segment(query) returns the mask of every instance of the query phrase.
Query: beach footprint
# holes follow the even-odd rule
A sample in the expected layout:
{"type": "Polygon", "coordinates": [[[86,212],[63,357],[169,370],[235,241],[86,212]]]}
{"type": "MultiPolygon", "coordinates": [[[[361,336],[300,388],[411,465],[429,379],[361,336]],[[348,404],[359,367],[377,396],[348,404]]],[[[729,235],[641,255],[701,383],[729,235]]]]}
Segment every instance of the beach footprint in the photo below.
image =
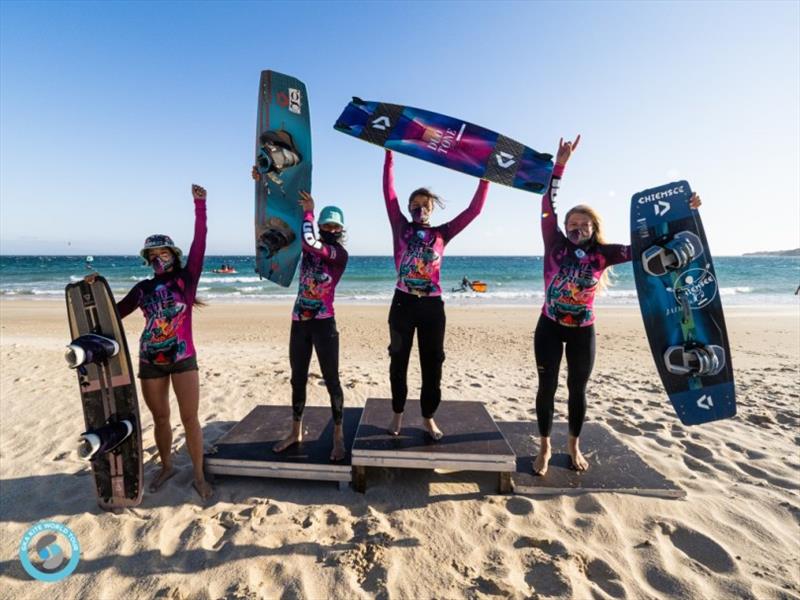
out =
{"type": "Polygon", "coordinates": [[[748,463],[742,462],[736,462],[735,464],[743,471],[752,477],[763,480],[775,486],[790,490],[796,490],[800,489],[800,484],[794,481],[780,477],[776,477],[765,471],[748,463]]]}
{"type": "Polygon", "coordinates": [[[616,431],[625,434],[633,436],[639,436],[643,435],[641,430],[637,428],[630,425],[619,419],[608,419],[606,422],[616,431]]]}
{"type": "Polygon", "coordinates": [[[525,575],[525,582],[534,590],[537,595],[546,596],[568,597],[571,593],[571,586],[560,571],[559,567],[554,563],[550,562],[542,563],[537,561],[526,566],[528,570],[525,575]]]}
{"type": "Polygon", "coordinates": [[[582,514],[600,514],[604,512],[604,509],[597,499],[589,495],[583,495],[575,502],[575,511],[582,514]]]}
{"type": "Polygon", "coordinates": [[[506,502],[506,509],[512,514],[520,516],[531,514],[534,510],[534,506],[533,502],[526,498],[516,496],[509,498],[506,502]]]}
{"type": "Polygon", "coordinates": [[[666,534],[673,545],[684,554],[714,572],[723,574],[735,572],[736,568],[734,560],[730,554],[719,544],[709,537],[695,530],[680,524],[668,525],[662,523],[662,532],[666,534]]]}
{"type": "Polygon", "coordinates": [[[607,594],[615,598],[623,598],[626,596],[625,589],[621,583],[619,574],[606,562],[598,558],[590,561],[586,567],[586,574],[589,580],[595,583],[607,594]]]}
{"type": "Polygon", "coordinates": [[[470,591],[475,591],[487,596],[497,596],[503,598],[511,598],[515,597],[516,593],[513,587],[507,584],[501,579],[495,579],[486,577],[481,575],[471,580],[472,588],[470,591]]]}
{"type": "Polygon", "coordinates": [[[543,539],[538,539],[525,536],[519,538],[514,542],[513,547],[518,549],[531,548],[536,548],[540,550],[551,557],[567,556],[568,551],[562,542],[557,540],[543,539]]]}
{"type": "Polygon", "coordinates": [[[713,462],[714,457],[714,453],[706,447],[687,441],[683,441],[682,444],[689,455],[699,460],[706,462],[713,462]]]}
{"type": "Polygon", "coordinates": [[[662,593],[668,598],[692,598],[693,596],[685,584],[679,579],[673,576],[660,566],[651,563],[645,567],[644,574],[646,580],[650,586],[662,593]]]}

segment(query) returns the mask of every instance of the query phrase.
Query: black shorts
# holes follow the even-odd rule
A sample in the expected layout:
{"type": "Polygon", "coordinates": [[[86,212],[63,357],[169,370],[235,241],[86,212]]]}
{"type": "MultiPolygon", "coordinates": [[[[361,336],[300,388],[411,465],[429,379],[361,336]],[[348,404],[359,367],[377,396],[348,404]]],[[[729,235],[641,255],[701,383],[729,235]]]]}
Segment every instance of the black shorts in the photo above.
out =
{"type": "Polygon", "coordinates": [[[166,365],[157,365],[140,361],[138,377],[141,379],[154,379],[168,376],[172,374],[185,372],[194,370],[198,370],[196,355],[177,362],[166,365]]]}

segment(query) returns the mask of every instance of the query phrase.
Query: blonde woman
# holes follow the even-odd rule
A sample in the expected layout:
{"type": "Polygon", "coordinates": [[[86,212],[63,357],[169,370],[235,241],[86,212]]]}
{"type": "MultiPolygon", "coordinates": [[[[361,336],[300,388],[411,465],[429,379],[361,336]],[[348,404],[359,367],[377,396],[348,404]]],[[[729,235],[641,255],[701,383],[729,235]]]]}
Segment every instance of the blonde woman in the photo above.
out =
{"type": "MultiPolygon", "coordinates": [[[[545,475],[552,452],[550,440],[561,355],[566,354],[568,373],[568,450],[574,470],[585,471],[589,466],[579,447],[579,439],[586,412],[586,388],[593,366],[595,353],[594,300],[596,292],[606,286],[607,268],[631,260],[631,246],[605,243],[600,217],[590,206],[578,205],[567,213],[564,223],[566,234],[560,230],[555,212],[555,199],[565,167],[580,141],[579,134],[573,142],[560,140],[555,166],[549,187],[542,199],[541,221],[544,246],[544,268],[545,300],[534,334],[534,347],[539,383],[536,399],[537,422],[540,435],[540,450],[533,467],[535,475],[545,475]]],[[[696,193],[690,201],[690,207],[697,208],[701,203],[696,193]]]]}

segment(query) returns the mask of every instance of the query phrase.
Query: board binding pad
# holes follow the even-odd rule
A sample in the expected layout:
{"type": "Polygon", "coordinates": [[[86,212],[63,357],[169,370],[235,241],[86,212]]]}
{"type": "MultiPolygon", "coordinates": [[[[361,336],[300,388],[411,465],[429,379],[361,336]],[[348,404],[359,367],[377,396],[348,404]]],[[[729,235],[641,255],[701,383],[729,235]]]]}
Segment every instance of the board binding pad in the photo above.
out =
{"type": "Polygon", "coordinates": [[[645,328],[658,371],[671,402],[683,424],[693,425],[731,417],[736,414],[734,381],[728,339],[715,271],[699,212],[688,207],[692,192],[687,181],[679,181],[633,194],[631,202],[631,239],[634,275],[645,328]]]}
{"type": "Polygon", "coordinates": [[[142,439],[136,390],[127,342],[112,293],[106,280],[99,275],[92,284],[82,281],[67,285],[65,291],[70,332],[72,339],[65,353],[68,365],[76,370],[83,407],[85,430],[79,439],[78,457],[89,461],[93,472],[98,504],[105,510],[136,506],[141,502],[143,488],[142,439]]]}
{"type": "Polygon", "coordinates": [[[309,104],[305,85],[293,77],[268,70],[261,72],[259,85],[255,158],[255,165],[261,179],[255,182],[255,225],[256,273],[284,287],[290,286],[301,255],[301,238],[302,210],[297,203],[300,191],[311,192],[311,146],[309,104]]]}
{"type": "Polygon", "coordinates": [[[100,428],[84,432],[80,437],[80,444],[78,452],[79,456],[82,460],[90,461],[97,458],[101,459],[103,455],[114,450],[130,437],[134,430],[135,426],[135,419],[132,417],[129,418],[110,422],[100,428]]]}
{"type": "Polygon", "coordinates": [[[336,122],[334,128],[349,135],[391,150],[477,177],[533,193],[544,194],[552,176],[553,164],[551,155],[538,152],[512,139],[487,129],[459,119],[416,108],[353,98],[336,122]]]}

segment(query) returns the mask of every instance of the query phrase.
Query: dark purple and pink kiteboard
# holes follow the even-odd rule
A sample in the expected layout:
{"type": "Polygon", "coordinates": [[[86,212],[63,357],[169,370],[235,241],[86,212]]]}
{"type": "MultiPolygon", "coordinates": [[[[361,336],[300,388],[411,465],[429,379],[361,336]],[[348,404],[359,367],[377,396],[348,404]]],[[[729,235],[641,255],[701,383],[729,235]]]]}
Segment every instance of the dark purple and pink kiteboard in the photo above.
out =
{"type": "Polygon", "coordinates": [[[335,124],[335,129],[376,145],[481,178],[530,192],[542,194],[547,188],[553,169],[552,155],[538,152],[508,137],[459,119],[411,107],[362,100],[354,97],[335,124]]]}

